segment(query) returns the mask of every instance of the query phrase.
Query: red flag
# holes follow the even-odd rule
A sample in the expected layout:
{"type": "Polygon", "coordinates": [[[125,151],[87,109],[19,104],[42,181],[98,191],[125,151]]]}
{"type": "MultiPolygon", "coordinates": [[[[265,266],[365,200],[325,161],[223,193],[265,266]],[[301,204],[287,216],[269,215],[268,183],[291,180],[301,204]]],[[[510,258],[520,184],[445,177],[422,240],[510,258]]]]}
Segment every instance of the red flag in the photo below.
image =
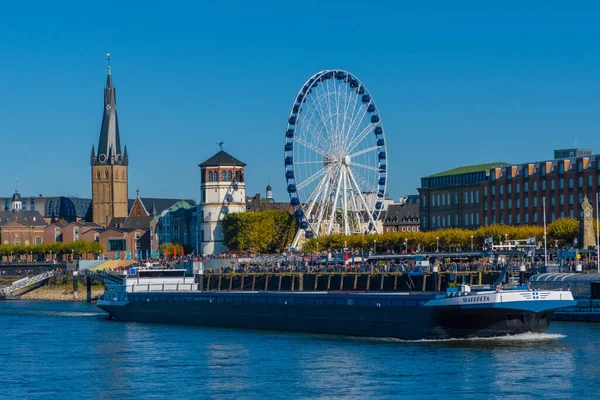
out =
{"type": "Polygon", "coordinates": [[[184,256],[184,251],[183,246],[180,252],[181,256],[184,256]]]}
{"type": "Polygon", "coordinates": [[[165,247],[165,256],[168,257],[169,257],[169,252],[168,247],[165,247]]]}

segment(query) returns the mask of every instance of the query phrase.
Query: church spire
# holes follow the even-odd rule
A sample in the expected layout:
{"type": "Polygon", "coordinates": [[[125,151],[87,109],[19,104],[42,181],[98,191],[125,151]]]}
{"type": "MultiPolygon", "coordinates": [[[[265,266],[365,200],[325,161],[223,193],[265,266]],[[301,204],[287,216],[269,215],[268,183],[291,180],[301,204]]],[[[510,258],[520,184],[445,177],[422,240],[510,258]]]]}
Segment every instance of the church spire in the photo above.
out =
{"type": "Polygon", "coordinates": [[[96,160],[94,160],[94,165],[127,165],[121,152],[120,139],[116,106],[116,92],[113,84],[112,77],[110,59],[110,52],[107,55],[107,79],[104,91],[104,110],[96,160]]]}

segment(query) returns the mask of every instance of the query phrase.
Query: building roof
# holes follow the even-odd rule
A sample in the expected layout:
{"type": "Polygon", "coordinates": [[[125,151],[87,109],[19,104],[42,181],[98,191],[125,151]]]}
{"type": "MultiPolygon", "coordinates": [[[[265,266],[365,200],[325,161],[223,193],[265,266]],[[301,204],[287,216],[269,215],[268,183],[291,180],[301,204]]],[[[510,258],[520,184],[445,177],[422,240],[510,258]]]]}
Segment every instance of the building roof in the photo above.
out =
{"type": "Polygon", "coordinates": [[[440,177],[444,176],[457,175],[475,172],[480,172],[487,171],[492,168],[497,167],[506,166],[510,164],[503,162],[491,162],[493,163],[482,164],[467,166],[463,166],[452,169],[424,177],[427,178],[440,177]]]}
{"type": "Polygon", "coordinates": [[[125,229],[149,229],[151,221],[153,220],[153,216],[143,216],[141,217],[116,217],[112,218],[108,226],[112,228],[125,229]]]}
{"type": "Polygon", "coordinates": [[[242,167],[246,166],[246,164],[235,158],[223,150],[221,150],[198,166],[200,167],[223,166],[238,166],[242,167]]]}
{"type": "Polygon", "coordinates": [[[31,226],[46,226],[46,223],[42,216],[39,212],[35,211],[19,211],[15,212],[11,211],[0,211],[0,226],[2,226],[12,222],[19,222],[31,226]]]}
{"type": "Polygon", "coordinates": [[[116,91],[113,85],[110,65],[109,63],[106,83],[104,91],[104,105],[102,122],[100,136],[96,155],[92,155],[91,160],[91,165],[128,165],[128,160],[121,151],[121,147],[116,104],[116,91]]]}
{"type": "MultiPolygon", "coordinates": [[[[193,207],[196,205],[195,201],[190,199],[175,199],[153,198],[140,198],[146,210],[153,210],[153,213],[150,213],[150,216],[156,215],[160,215],[164,211],[168,209],[175,204],[182,201],[188,204],[193,207]]],[[[136,199],[128,199],[128,210],[132,210],[131,209],[136,199]]]]}

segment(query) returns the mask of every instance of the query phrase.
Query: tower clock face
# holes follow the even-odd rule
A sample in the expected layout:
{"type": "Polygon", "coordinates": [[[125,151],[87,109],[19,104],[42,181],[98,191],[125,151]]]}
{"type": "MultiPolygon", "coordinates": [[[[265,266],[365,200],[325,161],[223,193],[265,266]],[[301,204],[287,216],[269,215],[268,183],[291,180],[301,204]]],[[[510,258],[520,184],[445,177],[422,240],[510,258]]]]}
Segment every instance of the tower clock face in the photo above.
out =
{"type": "Polygon", "coordinates": [[[591,213],[588,209],[586,212],[585,210],[585,215],[586,217],[590,217],[591,215],[591,213]]]}

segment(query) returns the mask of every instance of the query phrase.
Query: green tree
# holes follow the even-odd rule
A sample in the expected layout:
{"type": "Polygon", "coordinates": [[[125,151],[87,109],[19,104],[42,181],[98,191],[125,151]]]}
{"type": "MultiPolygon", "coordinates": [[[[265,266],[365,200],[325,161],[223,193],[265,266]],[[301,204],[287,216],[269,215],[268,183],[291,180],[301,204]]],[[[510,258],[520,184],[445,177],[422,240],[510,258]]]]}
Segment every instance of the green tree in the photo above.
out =
{"type": "Polygon", "coordinates": [[[559,245],[563,245],[568,243],[572,243],[577,236],[578,235],[579,223],[577,220],[568,218],[559,218],[548,225],[547,228],[548,239],[551,241],[558,241],[559,245]]]}

